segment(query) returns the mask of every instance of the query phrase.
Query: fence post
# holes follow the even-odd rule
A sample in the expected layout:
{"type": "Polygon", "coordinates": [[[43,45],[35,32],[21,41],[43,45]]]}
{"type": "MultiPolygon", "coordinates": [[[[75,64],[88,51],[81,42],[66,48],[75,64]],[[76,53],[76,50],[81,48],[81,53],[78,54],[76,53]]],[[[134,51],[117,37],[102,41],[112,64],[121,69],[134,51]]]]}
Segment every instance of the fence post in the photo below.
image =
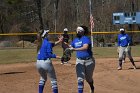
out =
{"type": "Polygon", "coordinates": [[[22,36],[23,42],[23,50],[24,48],[24,35],[22,36]]]}

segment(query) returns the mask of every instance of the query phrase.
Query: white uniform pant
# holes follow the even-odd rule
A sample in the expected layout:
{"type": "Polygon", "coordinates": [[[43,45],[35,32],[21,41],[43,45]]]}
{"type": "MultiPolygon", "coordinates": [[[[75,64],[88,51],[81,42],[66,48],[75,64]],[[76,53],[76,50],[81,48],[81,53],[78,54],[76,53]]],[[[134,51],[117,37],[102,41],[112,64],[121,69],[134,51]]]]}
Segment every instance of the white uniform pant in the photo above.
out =
{"type": "Polygon", "coordinates": [[[119,58],[122,59],[123,57],[124,52],[127,54],[129,59],[132,59],[131,52],[131,47],[129,46],[127,47],[120,47],[119,52],[119,58]]]}
{"type": "Polygon", "coordinates": [[[125,47],[121,47],[120,45],[119,54],[119,65],[121,68],[122,64],[123,56],[124,52],[127,54],[129,59],[133,66],[135,66],[134,61],[131,55],[131,47],[129,46],[125,47]]]}
{"type": "Polygon", "coordinates": [[[94,58],[90,58],[89,60],[82,60],[77,58],[76,61],[76,69],[77,77],[78,81],[83,81],[85,78],[87,82],[93,82],[93,77],[92,79],[94,69],[95,67],[95,62],[94,58]]]}
{"type": "Polygon", "coordinates": [[[50,59],[46,59],[48,60],[37,60],[36,66],[40,75],[40,84],[42,80],[43,82],[44,80],[44,84],[47,80],[47,74],[49,78],[50,78],[52,86],[52,88],[57,88],[57,81],[55,71],[52,63],[50,59]]]}

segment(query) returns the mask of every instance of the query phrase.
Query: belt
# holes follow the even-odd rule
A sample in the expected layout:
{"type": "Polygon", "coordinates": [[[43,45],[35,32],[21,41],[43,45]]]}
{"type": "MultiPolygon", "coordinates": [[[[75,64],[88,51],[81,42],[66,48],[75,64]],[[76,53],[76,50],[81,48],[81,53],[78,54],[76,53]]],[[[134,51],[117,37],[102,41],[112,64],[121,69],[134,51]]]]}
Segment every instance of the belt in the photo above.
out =
{"type": "Polygon", "coordinates": [[[126,46],[120,46],[123,47],[128,47],[126,46]]]}
{"type": "Polygon", "coordinates": [[[87,60],[91,59],[91,57],[87,57],[85,58],[79,58],[77,59],[83,60],[87,60]]]}
{"type": "Polygon", "coordinates": [[[46,58],[44,59],[37,59],[40,60],[50,60],[50,58],[46,58]]]}

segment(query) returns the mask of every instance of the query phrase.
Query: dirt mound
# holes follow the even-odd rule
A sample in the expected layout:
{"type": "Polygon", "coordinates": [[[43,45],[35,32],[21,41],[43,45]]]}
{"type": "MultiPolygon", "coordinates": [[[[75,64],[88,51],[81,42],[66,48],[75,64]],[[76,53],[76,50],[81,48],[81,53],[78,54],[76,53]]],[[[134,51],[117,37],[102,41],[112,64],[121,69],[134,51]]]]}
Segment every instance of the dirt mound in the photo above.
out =
{"type": "Polygon", "coordinates": [[[20,41],[15,44],[19,47],[23,47],[23,46],[28,48],[32,47],[30,48],[35,47],[36,47],[36,44],[32,43],[28,41],[20,41]]]}

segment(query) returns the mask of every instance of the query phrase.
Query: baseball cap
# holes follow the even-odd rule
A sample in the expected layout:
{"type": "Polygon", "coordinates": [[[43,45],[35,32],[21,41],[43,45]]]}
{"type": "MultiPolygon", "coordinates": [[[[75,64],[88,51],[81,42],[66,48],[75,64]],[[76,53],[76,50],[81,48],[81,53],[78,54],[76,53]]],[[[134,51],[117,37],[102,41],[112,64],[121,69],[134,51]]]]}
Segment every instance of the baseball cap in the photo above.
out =
{"type": "Polygon", "coordinates": [[[63,31],[68,31],[67,27],[66,29],[65,27],[63,31]]]}
{"type": "Polygon", "coordinates": [[[44,31],[41,36],[43,37],[50,31],[48,30],[44,30],[44,31]]]}
{"type": "Polygon", "coordinates": [[[125,31],[125,29],[124,28],[120,28],[120,31],[125,31]]]}
{"type": "Polygon", "coordinates": [[[85,30],[81,27],[77,27],[76,32],[77,30],[77,34],[79,32],[83,32],[85,30]]]}

